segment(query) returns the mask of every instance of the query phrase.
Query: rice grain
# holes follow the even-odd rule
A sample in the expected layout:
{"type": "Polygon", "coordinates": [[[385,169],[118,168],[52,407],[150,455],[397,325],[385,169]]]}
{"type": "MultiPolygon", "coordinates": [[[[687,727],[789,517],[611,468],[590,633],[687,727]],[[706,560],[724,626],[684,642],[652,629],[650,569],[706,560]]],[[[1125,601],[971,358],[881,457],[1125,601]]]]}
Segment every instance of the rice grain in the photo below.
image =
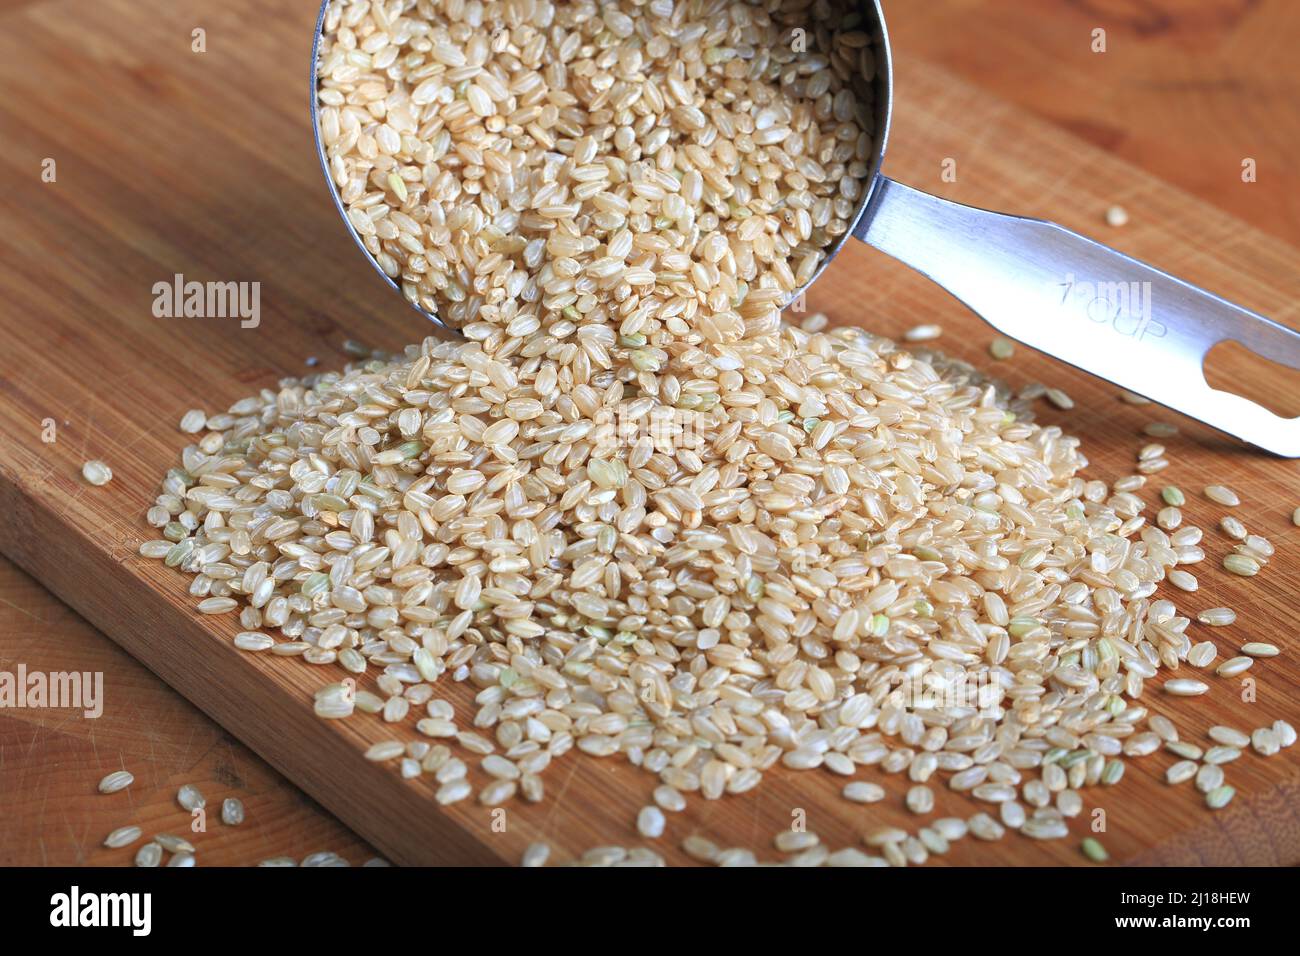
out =
{"type": "Polygon", "coordinates": [[[108,774],[98,783],[98,791],[106,794],[118,792],[130,786],[134,781],[133,775],[125,770],[120,770],[108,774]]]}
{"type": "Polygon", "coordinates": [[[1225,486],[1215,484],[1207,486],[1204,490],[1206,497],[1210,500],[1218,504],[1229,507],[1234,507],[1240,504],[1240,498],[1233,490],[1225,486]]]}
{"type": "Polygon", "coordinates": [[[1168,693],[1177,696],[1196,696],[1204,694],[1209,690],[1208,684],[1192,679],[1179,678],[1166,681],[1162,688],[1168,693]]]}
{"type": "Polygon", "coordinates": [[[90,485],[101,486],[108,484],[113,478],[113,473],[107,464],[99,460],[89,460],[83,465],[82,472],[83,477],[90,485]]]}
{"type": "Polygon", "coordinates": [[[245,811],[243,803],[236,798],[225,798],[222,803],[221,812],[221,818],[223,823],[230,826],[236,826],[242,824],[245,819],[245,811]]]}
{"type": "Polygon", "coordinates": [[[1231,802],[1236,793],[1235,788],[1225,785],[1216,788],[1207,793],[1205,798],[1206,804],[1209,808],[1216,810],[1221,809],[1231,802]]]}
{"type": "Polygon", "coordinates": [[[187,784],[180,787],[177,794],[177,800],[180,806],[188,812],[205,808],[206,800],[202,793],[193,785],[187,784]]]}
{"type": "Polygon", "coordinates": [[[142,829],[137,826],[132,825],[116,828],[104,839],[104,846],[111,848],[122,848],[135,842],[142,836],[142,829]]]}

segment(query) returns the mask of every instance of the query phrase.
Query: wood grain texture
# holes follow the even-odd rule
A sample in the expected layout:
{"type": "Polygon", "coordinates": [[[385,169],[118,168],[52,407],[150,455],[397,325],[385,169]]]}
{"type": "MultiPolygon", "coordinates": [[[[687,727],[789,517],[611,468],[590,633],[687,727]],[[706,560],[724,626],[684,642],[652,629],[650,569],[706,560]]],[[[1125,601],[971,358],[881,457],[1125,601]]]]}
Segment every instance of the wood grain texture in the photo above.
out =
{"type": "Polygon", "coordinates": [[[1300,166],[1293,160],[1300,137],[1300,69],[1296,67],[1295,42],[1300,33],[1300,4],[1289,0],[964,0],[886,1],[886,10],[896,50],[945,65],[966,82],[1049,121],[1294,245],[1300,235],[1300,166]],[[1241,181],[1241,162],[1247,156],[1257,161],[1258,180],[1250,185],[1241,181]],[[1106,30],[1106,53],[1092,52],[1092,30],[1106,30]]]}
{"type": "MultiPolygon", "coordinates": [[[[338,673],[233,650],[234,621],[195,616],[185,577],[134,555],[156,484],[185,441],[174,424],[188,407],[217,408],[302,369],[307,355],[337,366],[344,336],[392,349],[423,332],[409,310],[380,284],[348,239],[323,189],[305,118],[305,63],[313,5],[267,7],[245,0],[215,6],[188,0],[149,8],[123,0],[88,5],[49,0],[7,16],[0,34],[0,79],[11,94],[0,107],[0,128],[8,147],[0,159],[0,322],[8,340],[0,359],[0,549],[396,862],[515,862],[526,843],[545,838],[563,861],[594,845],[636,842],[631,823],[655,781],[624,763],[570,755],[546,774],[546,803],[508,806],[506,832],[494,832],[490,810],[471,802],[440,810],[426,782],[405,783],[360,757],[365,745],[388,736],[378,721],[319,722],[310,715],[311,691],[338,673]],[[151,316],[152,286],[180,271],[191,278],[262,282],[262,324],[244,331],[235,320],[161,320],[151,316]],[[88,456],[108,460],[117,478],[102,489],[81,482],[79,468],[88,456]],[[190,53],[190,30],[208,29],[208,54],[190,53]],[[43,157],[58,159],[58,183],[40,183],[43,157]],[[45,418],[58,421],[58,441],[40,441],[45,418]]],[[[902,51],[900,45],[896,121],[887,173],[962,202],[1056,219],[1281,321],[1295,323],[1300,261],[1294,249],[902,51]],[[1134,222],[1118,232],[1098,224],[1114,200],[1128,206],[1134,222]],[[941,162],[958,158],[958,182],[940,181],[941,162]]],[[[1226,550],[1226,538],[1209,533],[1201,591],[1178,601],[1190,610],[1230,603],[1243,614],[1238,626],[1207,633],[1226,654],[1247,639],[1273,640],[1288,652],[1251,670],[1257,699],[1244,702],[1239,681],[1214,680],[1211,695],[1189,703],[1148,691],[1149,701],[1195,740],[1214,722],[1249,728],[1297,714],[1294,553],[1300,534],[1288,517],[1300,498],[1296,467],[1183,421],[1168,479],[1192,491],[1212,479],[1232,482],[1246,498],[1241,517],[1279,545],[1279,556],[1260,578],[1246,582],[1209,569],[1226,550]]],[[[1136,761],[1117,787],[1086,791],[1087,808],[1107,811],[1106,844],[1119,862],[1289,863],[1300,861],[1300,747],[1268,760],[1248,755],[1227,769],[1240,797],[1226,810],[1210,815],[1193,788],[1160,783],[1169,754],[1136,761]]],[[[842,778],[775,771],[754,794],[693,805],[671,821],[659,848],[676,863],[680,839],[695,831],[723,844],[763,848],[799,809],[828,843],[842,847],[878,824],[914,824],[897,798],[907,783],[890,777],[891,800],[865,809],[839,799],[842,778]]],[[[991,330],[918,276],[862,247],[851,248],[810,294],[810,306],[893,335],[923,321],[944,324],[943,348],[986,367],[991,330]]],[[[1093,476],[1113,479],[1131,471],[1142,423],[1170,413],[1120,404],[1114,389],[1023,348],[1000,372],[1015,384],[1044,379],[1065,387],[1080,404],[1073,413],[1042,412],[1084,438],[1093,476]]],[[[947,862],[1025,865],[1078,861],[1077,840],[1088,832],[1082,817],[1070,842],[959,843],[947,862]]],[[[1234,371],[1284,390],[1287,376],[1239,362],[1234,371]]],[[[974,803],[941,789],[938,813],[970,815],[974,803]]],[[[1193,493],[1188,520],[1212,524],[1218,510],[1193,493]]],[[[463,724],[470,714],[468,688],[447,686],[463,724]]]]}
{"type": "Polygon", "coordinates": [[[30,671],[102,673],[105,706],[99,718],[87,718],[81,709],[0,708],[0,866],[126,865],[140,846],[155,833],[173,833],[191,840],[202,865],[246,866],[274,856],[289,855],[299,859],[317,850],[332,850],[356,865],[375,855],[361,840],[145,668],[7,560],[0,558],[0,671],[15,673],[21,664],[30,671]],[[197,786],[209,800],[202,833],[176,800],[177,789],[185,782],[197,786]],[[101,842],[112,829],[132,824],[140,826],[146,835],[130,848],[108,849],[101,842]],[[129,769],[137,779],[126,791],[105,795],[95,789],[102,776],[119,769],[129,769]],[[225,797],[236,797],[245,803],[246,821],[235,828],[221,824],[219,806],[225,797]]]}

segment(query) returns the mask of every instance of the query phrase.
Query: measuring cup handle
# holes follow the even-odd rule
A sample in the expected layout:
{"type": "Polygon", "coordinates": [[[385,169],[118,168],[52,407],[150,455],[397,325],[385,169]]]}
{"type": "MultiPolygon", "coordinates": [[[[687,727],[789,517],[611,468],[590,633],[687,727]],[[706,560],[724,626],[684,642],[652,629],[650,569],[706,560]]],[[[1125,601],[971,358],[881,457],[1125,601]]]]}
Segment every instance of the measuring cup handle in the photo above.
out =
{"type": "Polygon", "coordinates": [[[1052,223],[983,210],[941,199],[881,176],[854,235],[932,279],[1000,331],[1041,351],[1277,454],[1300,458],[1300,419],[1284,419],[1241,396],[1209,387],[1202,366],[1207,352],[1220,341],[1234,340],[1272,361],[1300,370],[1300,334],[1123,254],[1052,223]]]}

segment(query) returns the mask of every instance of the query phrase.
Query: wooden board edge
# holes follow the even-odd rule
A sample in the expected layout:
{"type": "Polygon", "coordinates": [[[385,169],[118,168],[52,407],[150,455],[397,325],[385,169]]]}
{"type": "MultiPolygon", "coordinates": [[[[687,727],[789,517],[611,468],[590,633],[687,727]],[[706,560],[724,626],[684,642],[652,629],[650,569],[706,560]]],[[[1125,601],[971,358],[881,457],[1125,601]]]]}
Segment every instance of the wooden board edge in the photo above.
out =
{"type": "Polygon", "coordinates": [[[165,601],[159,612],[134,620],[138,607],[121,602],[120,594],[130,591],[131,566],[88,540],[69,540],[62,548],[85,548],[91,569],[59,557],[57,548],[41,544],[67,532],[38,496],[25,495],[20,483],[6,468],[0,470],[0,551],[132,656],[393,861],[403,865],[507,865],[489,842],[479,841],[417,788],[393,785],[389,771],[364,759],[362,737],[341,722],[325,722],[315,716],[308,700],[296,702],[260,668],[250,666],[242,651],[218,642],[199,616],[165,601]],[[208,658],[183,654],[187,642],[217,643],[209,653],[232,655],[232,663],[249,682],[237,689],[222,685],[208,658]],[[371,823],[377,817],[402,820],[403,842],[395,845],[383,828],[371,823]],[[353,787],[329,786],[329,777],[356,781],[353,787]]]}

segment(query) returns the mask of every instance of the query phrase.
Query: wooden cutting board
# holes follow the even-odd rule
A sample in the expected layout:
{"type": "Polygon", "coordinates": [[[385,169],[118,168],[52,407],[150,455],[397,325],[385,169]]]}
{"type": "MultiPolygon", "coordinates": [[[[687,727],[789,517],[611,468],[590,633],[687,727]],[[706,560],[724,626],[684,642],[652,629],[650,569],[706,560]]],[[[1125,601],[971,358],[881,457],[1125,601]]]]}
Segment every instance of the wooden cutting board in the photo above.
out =
{"type": "Polygon", "coordinates": [[[101,633],[9,561],[0,556],[0,671],[76,672],[104,674],[105,706],[96,718],[77,708],[0,708],[0,866],[128,866],[145,840],[126,848],[105,848],[104,837],[121,826],[139,825],[148,838],[161,833],[179,834],[192,842],[202,866],[246,866],[284,854],[300,860],[312,853],[330,849],[357,866],[377,854],[357,836],[101,633]],[[207,818],[196,822],[177,802],[178,789],[185,784],[196,786],[207,798],[207,818]],[[128,767],[136,779],[130,788],[107,796],[96,791],[98,782],[108,773],[128,767]],[[244,823],[229,827],[220,820],[220,806],[225,798],[239,798],[246,810],[244,823]]]}
{"type": "MultiPolygon", "coordinates": [[[[175,425],[186,408],[218,409],[284,376],[343,363],[346,337],[392,350],[426,333],[417,318],[373,276],[339,223],[317,167],[307,117],[306,67],[315,4],[77,2],[50,0],[8,8],[0,35],[0,135],[0,330],[0,549],[396,862],[411,863],[516,862],[527,843],[546,839],[563,861],[599,844],[639,845],[632,823],[655,781],[626,763],[568,755],[546,774],[546,802],[507,805],[504,833],[489,809],[472,802],[440,809],[430,787],[364,761],[362,750],[388,734],[377,720],[324,723],[311,715],[311,693],[339,674],[295,661],[247,655],[231,647],[235,621],[196,616],[184,576],[135,555],[158,480],[187,441],[175,425]],[[261,324],[246,330],[234,320],[155,318],[154,285],[181,273],[188,279],[261,282],[261,324]],[[81,464],[92,457],[109,462],[116,479],[97,489],[80,479],[81,464]],[[206,30],[206,53],[190,49],[194,28],[206,30]],[[45,159],[56,161],[56,182],[41,180],[45,159]]],[[[890,175],[958,201],[1059,220],[1282,322],[1293,322],[1300,295],[1300,255],[1272,239],[922,62],[900,62],[890,175]],[[1122,232],[1101,225],[1110,203],[1123,202],[1134,219],[1122,232]],[[957,182],[942,179],[946,160],[956,160],[957,182]]],[[[1242,613],[1233,629],[1197,629],[1227,656],[1244,640],[1273,640],[1285,653],[1251,670],[1253,701],[1243,700],[1242,683],[1211,677],[1212,693],[1191,703],[1148,691],[1149,706],[1171,716],[1185,737],[1200,741],[1215,722],[1250,729],[1283,717],[1300,724],[1294,635],[1296,529],[1289,516],[1300,500],[1297,464],[1268,457],[1160,409],[1121,404],[1113,388],[1023,348],[997,371],[1017,385],[1040,380],[1066,388],[1078,404],[1069,414],[1044,407],[1041,417],[1083,437],[1092,475],[1110,480],[1131,472],[1144,422],[1177,421],[1183,433],[1167,442],[1176,465],[1159,477],[1189,490],[1188,519],[1210,528],[1221,512],[1198,493],[1211,480],[1231,484],[1244,496],[1239,516],[1277,544],[1280,553],[1258,579],[1232,579],[1217,569],[1228,539],[1208,531],[1201,591],[1178,599],[1190,611],[1227,603],[1242,613]]],[[[1086,807],[1106,810],[1105,842],[1116,860],[1138,864],[1300,862],[1300,747],[1266,760],[1249,754],[1227,768],[1240,796],[1228,809],[1212,815],[1189,784],[1173,789],[1161,781],[1172,754],[1135,761],[1117,787],[1085,791],[1086,807]]],[[[755,793],[713,802],[695,799],[655,847],[678,863],[680,839],[692,833],[762,852],[798,812],[832,846],[853,845],[863,831],[884,824],[919,826],[900,805],[906,781],[881,775],[891,799],[866,808],[841,800],[839,777],[776,770],[755,793]]],[[[931,286],[892,261],[860,247],[847,250],[811,294],[809,306],[895,336],[918,322],[940,322],[947,350],[985,367],[991,330],[931,286]]],[[[946,859],[951,862],[1028,865],[1080,861],[1077,842],[1088,833],[1086,813],[1070,840],[1045,845],[1013,836],[995,845],[963,841],[946,859]]],[[[1289,374],[1238,355],[1222,368],[1261,393],[1296,396],[1289,374]]],[[[940,788],[937,813],[969,815],[976,805],[940,788]]],[[[441,688],[468,715],[466,687],[441,688]]],[[[130,705],[116,693],[110,672],[107,707],[130,705]]]]}

